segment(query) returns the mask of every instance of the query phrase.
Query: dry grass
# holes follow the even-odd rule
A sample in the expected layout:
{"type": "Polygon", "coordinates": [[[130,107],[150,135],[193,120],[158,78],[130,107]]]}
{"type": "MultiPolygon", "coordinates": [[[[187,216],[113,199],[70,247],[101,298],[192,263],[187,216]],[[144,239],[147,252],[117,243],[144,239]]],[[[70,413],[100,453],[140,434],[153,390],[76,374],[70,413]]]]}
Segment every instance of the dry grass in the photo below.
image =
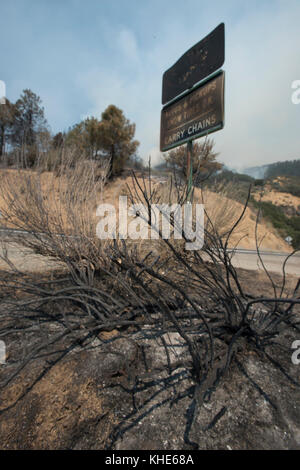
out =
{"type": "MultiPolygon", "coordinates": [[[[202,190],[198,188],[194,188],[193,199],[194,204],[204,204],[206,215],[206,229],[209,230],[208,217],[214,228],[221,236],[229,230],[242,212],[244,207],[243,203],[237,202],[233,196],[237,189],[232,184],[217,188],[213,191],[206,189],[202,190]]],[[[243,218],[232,235],[230,241],[230,248],[236,247],[255,250],[256,248],[255,234],[256,224],[256,214],[248,206],[243,217],[243,218]]],[[[291,247],[283,240],[272,226],[264,220],[260,220],[257,227],[258,240],[262,250],[291,252],[291,247]]],[[[163,203],[174,204],[177,200],[177,194],[175,186],[169,180],[165,183],[154,183],[156,190],[152,203],[163,203]]],[[[134,194],[134,181],[129,177],[122,181],[120,186],[122,193],[127,195],[134,194]]],[[[115,181],[115,189],[106,195],[106,201],[111,201],[117,204],[118,190],[117,192],[118,185],[115,181]]],[[[139,179],[140,184],[142,185],[141,179],[139,179]]]]}
{"type": "Polygon", "coordinates": [[[37,254],[56,259],[63,262],[77,260],[77,262],[84,260],[97,263],[101,258],[101,254],[105,244],[96,237],[96,209],[102,198],[105,177],[96,177],[94,166],[85,161],[79,162],[74,166],[67,160],[56,173],[50,172],[19,170],[7,170],[2,172],[0,191],[2,222],[3,226],[25,231],[31,234],[20,238],[17,234],[11,234],[10,241],[16,241],[22,246],[31,250],[37,254]]]}
{"type": "MultiPolygon", "coordinates": [[[[275,205],[278,206],[286,206],[291,207],[297,210],[300,206],[300,197],[295,196],[291,194],[284,192],[277,191],[271,190],[265,190],[261,198],[262,203],[263,202],[270,202],[275,205]]],[[[260,198],[260,193],[256,193],[253,196],[258,202],[260,198]]]]}
{"type": "MultiPolygon", "coordinates": [[[[164,183],[158,183],[154,180],[138,177],[135,182],[131,176],[122,177],[106,184],[107,168],[86,160],[74,162],[74,157],[72,153],[65,155],[64,160],[54,172],[44,171],[44,166],[33,171],[27,170],[2,170],[1,174],[0,197],[1,223],[6,226],[32,232],[32,237],[19,238],[17,242],[39,254],[51,257],[64,262],[68,259],[89,262],[97,266],[108,243],[96,237],[96,226],[99,220],[95,213],[99,203],[113,204],[116,208],[117,221],[119,214],[118,204],[120,195],[128,195],[128,206],[136,196],[136,185],[154,190],[153,203],[176,203],[178,199],[177,189],[171,179],[164,183]],[[62,237],[62,233],[69,238],[62,237]]],[[[231,185],[213,191],[194,189],[193,204],[200,203],[205,205],[206,216],[206,231],[211,224],[220,236],[227,232],[243,211],[243,205],[232,198],[235,188],[231,185]]],[[[243,218],[231,237],[229,247],[256,249],[255,234],[256,216],[248,206],[243,218]]],[[[257,226],[260,249],[291,252],[290,246],[277,235],[275,230],[262,220],[257,226]]],[[[141,253],[147,253],[150,249],[160,254],[166,247],[160,240],[128,240],[128,246],[138,247],[141,253]]],[[[134,217],[128,217],[128,223],[132,221],[134,217]]],[[[176,241],[178,247],[182,242],[176,241]]]]}

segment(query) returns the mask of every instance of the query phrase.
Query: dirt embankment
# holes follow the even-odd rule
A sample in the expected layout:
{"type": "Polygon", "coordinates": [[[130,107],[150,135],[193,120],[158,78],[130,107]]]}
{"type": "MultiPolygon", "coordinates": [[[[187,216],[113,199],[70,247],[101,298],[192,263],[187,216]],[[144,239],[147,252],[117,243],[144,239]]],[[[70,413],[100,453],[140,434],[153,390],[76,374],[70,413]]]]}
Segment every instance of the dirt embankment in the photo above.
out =
{"type": "MultiPolygon", "coordinates": [[[[243,205],[240,203],[223,194],[219,194],[206,190],[202,192],[196,188],[194,194],[194,201],[205,205],[205,209],[213,222],[221,233],[229,229],[235,222],[243,211],[243,205]]],[[[256,214],[248,207],[242,220],[232,235],[230,245],[231,247],[235,246],[246,249],[256,249],[255,233],[256,221],[256,214]]],[[[60,203],[64,195],[65,187],[67,182],[54,177],[52,173],[45,172],[40,175],[41,184],[44,200],[48,202],[49,207],[53,207],[53,212],[57,211],[57,206],[63,211],[64,205],[60,203]]],[[[98,203],[108,203],[113,204],[118,208],[118,199],[120,195],[129,195],[130,191],[135,195],[135,190],[133,180],[130,176],[124,176],[106,184],[103,190],[99,192],[97,197],[98,203]]],[[[272,226],[264,221],[261,221],[258,226],[257,237],[261,250],[273,251],[290,252],[291,248],[278,234],[272,226]]],[[[167,182],[159,182],[154,178],[151,184],[157,187],[158,193],[161,193],[162,197],[168,200],[168,193],[167,182]]],[[[18,177],[22,185],[22,171],[18,173],[17,170],[1,170],[1,177],[7,174],[14,178],[14,184],[17,184],[18,177]]],[[[95,225],[97,224],[96,212],[97,205],[94,203],[90,209],[95,225]]],[[[0,211],[4,204],[0,191],[0,211]]],[[[293,198],[294,196],[283,194],[284,199],[288,197],[293,198]]],[[[143,186],[143,182],[142,178],[138,178],[139,183],[143,186]]],[[[300,205],[300,198],[294,198],[299,200],[300,205]]],[[[25,187],[22,191],[26,191],[25,187]]]]}
{"type": "MultiPolygon", "coordinates": [[[[287,216],[300,216],[300,197],[295,196],[289,193],[272,190],[268,190],[263,193],[261,200],[264,202],[270,202],[275,205],[282,208],[284,212],[287,216]]],[[[258,202],[260,199],[260,194],[256,193],[255,192],[254,197],[258,202]]]]}
{"type": "MultiPolygon", "coordinates": [[[[194,192],[194,202],[203,203],[208,214],[220,232],[228,230],[235,222],[239,217],[243,210],[243,204],[231,199],[225,195],[206,190],[202,192],[197,187],[194,192]]],[[[232,233],[230,247],[236,246],[245,249],[256,249],[255,233],[256,221],[256,214],[248,207],[237,229],[232,233]]],[[[291,247],[284,241],[270,224],[262,220],[258,225],[257,233],[259,245],[261,250],[287,252],[291,252],[291,247]]],[[[134,194],[134,185],[131,177],[117,179],[107,186],[104,193],[104,203],[111,203],[116,205],[120,194],[128,194],[128,186],[134,194]]],[[[167,189],[162,189],[167,183],[155,183],[161,185],[161,192],[169,193],[167,189]]],[[[138,182],[142,183],[141,178],[138,182]]]]}

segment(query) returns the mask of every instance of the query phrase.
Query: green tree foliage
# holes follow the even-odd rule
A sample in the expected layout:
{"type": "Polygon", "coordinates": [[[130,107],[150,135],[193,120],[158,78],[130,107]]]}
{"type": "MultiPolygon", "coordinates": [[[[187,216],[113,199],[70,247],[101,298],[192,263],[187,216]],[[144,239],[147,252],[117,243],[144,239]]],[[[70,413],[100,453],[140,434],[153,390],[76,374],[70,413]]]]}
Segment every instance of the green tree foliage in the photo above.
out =
{"type": "Polygon", "coordinates": [[[44,109],[41,105],[41,98],[29,89],[25,89],[20,97],[15,104],[16,113],[14,121],[14,130],[13,139],[15,144],[20,146],[24,144],[31,146],[35,144],[37,135],[37,133],[45,129],[46,125],[46,120],[44,114],[44,109]]]}
{"type": "Polygon", "coordinates": [[[135,170],[143,170],[145,169],[145,165],[143,160],[137,154],[133,154],[127,161],[127,166],[132,169],[135,170]]]}
{"type": "Polygon", "coordinates": [[[61,149],[63,147],[65,138],[64,134],[62,132],[58,132],[60,133],[55,134],[52,139],[52,148],[57,149],[61,149]]]}
{"type": "Polygon", "coordinates": [[[270,202],[262,201],[258,202],[253,199],[252,202],[255,207],[260,209],[264,217],[269,220],[272,224],[278,231],[283,238],[290,236],[292,237],[292,244],[293,248],[298,249],[300,248],[300,218],[296,216],[290,218],[285,215],[282,208],[275,205],[270,202]]]}
{"type": "Polygon", "coordinates": [[[123,169],[126,162],[135,154],[139,144],[138,140],[134,140],[135,130],[135,124],[131,123],[124,115],[122,110],[113,105],[109,105],[103,113],[102,113],[100,126],[101,144],[104,156],[110,159],[110,169],[109,174],[112,176],[120,174],[123,169]]]}
{"type": "Polygon", "coordinates": [[[300,159],[295,160],[280,162],[268,165],[265,174],[265,178],[274,178],[280,176],[300,176],[300,159]]]}
{"type": "Polygon", "coordinates": [[[13,164],[24,167],[33,166],[36,162],[41,163],[42,159],[46,159],[46,153],[50,155],[50,163],[44,166],[51,169],[54,159],[56,166],[60,164],[64,146],[73,146],[73,154],[74,161],[85,158],[96,159],[107,159],[110,166],[109,177],[120,174],[129,158],[133,166],[142,167],[142,162],[137,159],[136,152],[139,142],[134,140],[135,130],[135,125],[126,118],[122,110],[113,105],[108,106],[106,110],[102,113],[101,120],[91,117],[86,119],[72,127],[67,134],[60,132],[51,138],[40,97],[30,90],[26,88],[14,105],[8,102],[0,107],[0,157],[5,151],[6,143],[9,137],[10,151],[9,158],[13,164]]]}
{"type": "Polygon", "coordinates": [[[280,181],[278,181],[278,177],[268,181],[269,182],[271,183],[272,188],[276,191],[284,192],[289,193],[297,197],[300,197],[300,176],[284,176],[284,178],[280,178],[280,181]]]}
{"type": "Polygon", "coordinates": [[[101,141],[100,122],[97,118],[91,117],[75,125],[68,133],[66,139],[66,144],[71,145],[77,148],[80,152],[85,153],[88,157],[92,159],[96,158],[102,147],[101,141]]]}
{"type": "Polygon", "coordinates": [[[110,163],[110,168],[109,173],[110,177],[117,175],[121,173],[127,160],[134,158],[139,142],[134,140],[135,128],[135,124],[131,123],[124,115],[122,110],[113,105],[109,105],[102,114],[101,121],[94,117],[89,118],[75,125],[68,133],[66,137],[66,144],[74,146],[81,152],[92,159],[107,158],[110,163]]]}
{"type": "MultiPolygon", "coordinates": [[[[214,143],[213,139],[208,139],[202,143],[193,142],[192,160],[193,172],[194,174],[198,173],[201,178],[204,175],[210,174],[214,173],[222,168],[223,164],[216,161],[217,153],[213,151],[214,143]]],[[[169,166],[174,167],[181,172],[186,176],[187,166],[187,152],[186,145],[182,145],[164,155],[165,160],[169,166]]]]}
{"type": "Polygon", "coordinates": [[[231,170],[224,169],[216,175],[214,177],[214,182],[219,183],[232,183],[230,182],[239,183],[248,183],[247,187],[250,184],[255,184],[255,182],[263,184],[263,180],[256,180],[252,177],[246,174],[239,173],[230,171],[231,170]]]}
{"type": "Polygon", "coordinates": [[[41,98],[29,89],[25,89],[20,97],[15,104],[15,113],[12,134],[12,144],[18,148],[22,148],[23,165],[27,166],[27,165],[31,166],[34,162],[39,151],[39,144],[38,139],[40,132],[45,136],[48,131],[47,126],[47,122],[44,115],[44,109],[41,105],[41,98]]]}

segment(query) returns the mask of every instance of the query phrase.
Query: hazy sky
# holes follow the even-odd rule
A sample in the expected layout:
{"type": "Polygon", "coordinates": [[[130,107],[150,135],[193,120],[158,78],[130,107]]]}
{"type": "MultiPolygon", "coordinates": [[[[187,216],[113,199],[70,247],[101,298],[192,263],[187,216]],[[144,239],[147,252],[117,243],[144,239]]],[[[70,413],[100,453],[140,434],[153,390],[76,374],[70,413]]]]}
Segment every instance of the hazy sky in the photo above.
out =
{"type": "Polygon", "coordinates": [[[83,0],[0,0],[0,80],[6,81],[7,97],[14,102],[25,88],[30,88],[41,97],[52,133],[64,130],[89,115],[99,117],[108,104],[114,104],[122,109],[127,117],[136,124],[136,137],[141,143],[139,151],[141,157],[147,159],[150,154],[155,163],[159,157],[159,142],[162,74],[188,49],[205,36],[221,22],[225,23],[226,58],[223,68],[226,72],[225,93],[225,128],[213,134],[220,160],[232,167],[252,166],[280,160],[300,158],[300,105],[291,103],[292,82],[300,79],[300,0],[221,0],[83,0]]]}

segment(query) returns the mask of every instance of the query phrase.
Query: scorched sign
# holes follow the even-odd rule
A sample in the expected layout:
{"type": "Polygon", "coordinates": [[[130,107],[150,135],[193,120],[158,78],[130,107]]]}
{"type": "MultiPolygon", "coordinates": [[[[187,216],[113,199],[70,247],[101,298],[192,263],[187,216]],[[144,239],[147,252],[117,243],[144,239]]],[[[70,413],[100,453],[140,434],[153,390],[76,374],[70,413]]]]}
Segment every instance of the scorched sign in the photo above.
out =
{"type": "Polygon", "coordinates": [[[224,72],[220,71],[206,82],[201,84],[174,102],[164,107],[161,112],[161,131],[160,150],[165,151],[189,141],[223,128],[224,124],[224,72]]]}
{"type": "Polygon", "coordinates": [[[217,28],[187,51],[172,67],[165,72],[163,76],[162,99],[162,104],[167,103],[180,94],[219,69],[223,65],[225,56],[225,48],[224,44],[225,30],[224,23],[221,23],[217,28]]]}

